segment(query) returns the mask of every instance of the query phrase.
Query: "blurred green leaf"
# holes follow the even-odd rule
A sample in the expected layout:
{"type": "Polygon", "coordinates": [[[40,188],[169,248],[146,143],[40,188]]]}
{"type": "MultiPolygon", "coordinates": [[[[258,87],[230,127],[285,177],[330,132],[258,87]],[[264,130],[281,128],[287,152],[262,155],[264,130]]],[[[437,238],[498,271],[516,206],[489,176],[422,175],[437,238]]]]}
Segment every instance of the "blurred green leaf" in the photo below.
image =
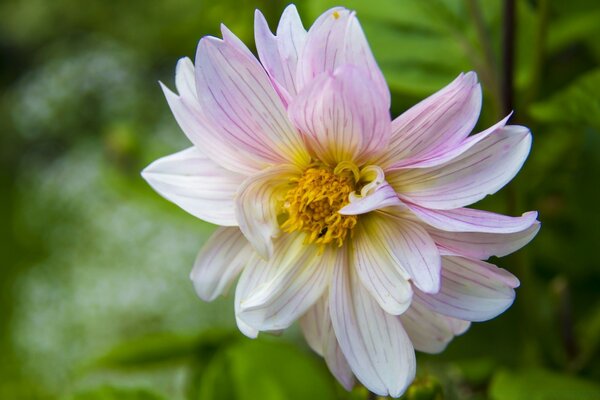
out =
{"type": "Polygon", "coordinates": [[[501,371],[497,372],[492,380],[490,390],[490,397],[494,400],[583,400],[600,399],[600,385],[574,377],[543,370],[529,369],[531,370],[511,371],[501,371]]]}
{"type": "Polygon", "coordinates": [[[553,53],[559,51],[572,44],[578,41],[586,40],[597,36],[600,32],[600,9],[588,10],[570,15],[559,14],[559,17],[553,25],[548,33],[547,44],[546,46],[549,53],[553,53]]]}
{"type": "Polygon", "coordinates": [[[92,390],[83,392],[64,398],[64,400],[163,400],[164,397],[145,389],[116,388],[110,387],[102,387],[92,390]]]}
{"type": "Polygon", "coordinates": [[[589,126],[600,130],[600,92],[598,89],[600,86],[600,69],[596,69],[578,78],[570,85],[556,94],[548,100],[532,105],[530,112],[531,116],[539,121],[548,123],[555,122],[566,123],[581,126],[589,126]]]}
{"type": "Polygon", "coordinates": [[[123,367],[140,366],[170,361],[193,356],[209,358],[212,354],[233,341],[239,335],[236,331],[215,329],[204,332],[200,335],[192,336],[186,336],[171,334],[153,334],[120,344],[99,360],[99,364],[106,367],[123,367]]]}

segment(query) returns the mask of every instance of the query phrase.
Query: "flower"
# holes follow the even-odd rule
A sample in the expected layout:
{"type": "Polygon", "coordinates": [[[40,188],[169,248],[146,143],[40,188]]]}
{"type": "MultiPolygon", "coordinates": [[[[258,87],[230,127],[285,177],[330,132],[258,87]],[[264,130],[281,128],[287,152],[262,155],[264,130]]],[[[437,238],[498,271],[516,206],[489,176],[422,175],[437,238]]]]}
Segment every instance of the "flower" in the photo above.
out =
{"type": "Polygon", "coordinates": [[[390,94],[354,12],[339,7],[328,10],[306,32],[293,4],[284,11],[275,36],[258,10],[255,16],[255,38],[260,62],[236,36],[222,25],[222,39],[206,36],[199,41],[195,65],[186,57],[178,62],[176,74],[177,94],[162,86],[172,112],[193,147],[155,161],[143,171],[143,176],[158,193],[198,218],[220,226],[200,251],[191,274],[196,293],[208,302],[225,292],[239,274],[235,295],[235,313],[239,329],[250,338],[262,331],[282,331],[298,319],[309,346],[324,358],[333,375],[349,390],[356,378],[375,394],[399,397],[415,377],[415,350],[439,353],[455,335],[463,333],[472,321],[484,321],[499,315],[512,304],[519,281],[512,274],[484,261],[492,256],[504,256],[526,245],[540,229],[536,211],[511,217],[465,207],[500,189],[516,175],[529,153],[532,138],[527,127],[506,125],[508,117],[480,133],[470,135],[481,109],[481,89],[474,72],[459,75],[452,83],[391,121],[390,94]]]}

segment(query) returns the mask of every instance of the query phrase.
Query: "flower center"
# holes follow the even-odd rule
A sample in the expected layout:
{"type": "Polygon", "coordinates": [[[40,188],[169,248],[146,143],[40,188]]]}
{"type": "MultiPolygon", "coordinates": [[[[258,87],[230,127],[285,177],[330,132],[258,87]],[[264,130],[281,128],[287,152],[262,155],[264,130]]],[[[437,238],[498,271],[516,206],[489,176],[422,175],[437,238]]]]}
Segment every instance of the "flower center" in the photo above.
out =
{"type": "Polygon", "coordinates": [[[358,217],[354,215],[344,215],[337,213],[340,209],[349,203],[349,196],[355,189],[355,184],[358,174],[358,168],[351,163],[341,163],[333,170],[324,166],[314,166],[307,169],[301,177],[293,179],[292,183],[296,183],[294,187],[287,192],[283,201],[283,211],[289,216],[281,226],[281,229],[286,232],[303,231],[307,233],[305,243],[315,243],[323,246],[330,243],[334,242],[341,247],[348,234],[356,225],[358,217]]]}

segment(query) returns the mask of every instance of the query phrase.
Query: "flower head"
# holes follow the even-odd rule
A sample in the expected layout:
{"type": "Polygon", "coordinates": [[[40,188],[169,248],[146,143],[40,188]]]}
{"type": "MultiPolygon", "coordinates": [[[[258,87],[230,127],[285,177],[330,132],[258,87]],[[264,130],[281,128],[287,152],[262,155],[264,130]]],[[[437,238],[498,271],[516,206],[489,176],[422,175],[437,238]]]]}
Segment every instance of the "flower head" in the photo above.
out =
{"type": "Polygon", "coordinates": [[[158,160],[145,169],[142,176],[162,195],[197,217],[220,226],[200,252],[190,275],[199,296],[209,302],[225,291],[239,275],[235,293],[235,311],[239,329],[249,337],[256,337],[259,331],[282,331],[298,319],[309,345],[324,358],[331,371],[346,388],[351,388],[356,378],[378,395],[400,396],[415,376],[415,350],[439,353],[455,335],[463,333],[472,321],[483,321],[497,316],[511,305],[519,282],[512,274],[482,260],[511,253],[532,240],[539,228],[535,211],[515,218],[465,207],[500,189],[514,177],[530,152],[531,134],[526,127],[506,125],[508,117],[480,133],[470,135],[481,110],[481,90],[474,72],[462,74],[446,87],[391,121],[390,94],[354,12],[339,7],[327,11],[306,31],[293,4],[284,11],[275,36],[258,10],[255,17],[255,36],[260,62],[234,34],[222,26],[223,39],[205,37],[199,42],[195,65],[187,57],[178,62],[176,76],[177,94],[162,86],[168,102],[181,128],[193,144],[190,148],[158,160]]]}

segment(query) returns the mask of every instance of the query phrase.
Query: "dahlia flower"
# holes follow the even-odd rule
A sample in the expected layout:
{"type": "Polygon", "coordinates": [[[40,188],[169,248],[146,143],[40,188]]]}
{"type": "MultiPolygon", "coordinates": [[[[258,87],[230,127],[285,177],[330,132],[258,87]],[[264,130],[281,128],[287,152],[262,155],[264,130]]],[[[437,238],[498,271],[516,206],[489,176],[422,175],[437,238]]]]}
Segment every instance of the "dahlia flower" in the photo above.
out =
{"type": "Polygon", "coordinates": [[[472,321],[486,321],[505,311],[513,301],[519,280],[509,272],[484,261],[492,256],[504,256],[526,245],[540,229],[535,211],[512,217],[465,207],[499,190],[516,175],[528,155],[532,138],[527,127],[507,125],[508,117],[482,132],[472,135],[482,103],[481,89],[474,72],[459,75],[453,82],[393,120],[390,116],[390,93],[354,12],[340,7],[325,11],[306,32],[293,4],[284,11],[274,36],[259,10],[255,16],[255,36],[258,58],[225,26],[221,26],[223,39],[204,37],[199,41],[195,64],[183,57],[176,67],[177,94],[162,86],[174,116],[193,146],[155,161],[143,171],[143,177],[160,194],[198,218],[220,226],[199,253],[190,276],[199,297],[209,302],[226,291],[239,275],[235,292],[235,314],[240,331],[253,339],[261,331],[283,331],[298,319],[309,346],[324,358],[332,374],[349,390],[356,379],[377,395],[400,396],[415,377],[415,351],[439,353],[454,336],[464,333],[472,321]]]}

